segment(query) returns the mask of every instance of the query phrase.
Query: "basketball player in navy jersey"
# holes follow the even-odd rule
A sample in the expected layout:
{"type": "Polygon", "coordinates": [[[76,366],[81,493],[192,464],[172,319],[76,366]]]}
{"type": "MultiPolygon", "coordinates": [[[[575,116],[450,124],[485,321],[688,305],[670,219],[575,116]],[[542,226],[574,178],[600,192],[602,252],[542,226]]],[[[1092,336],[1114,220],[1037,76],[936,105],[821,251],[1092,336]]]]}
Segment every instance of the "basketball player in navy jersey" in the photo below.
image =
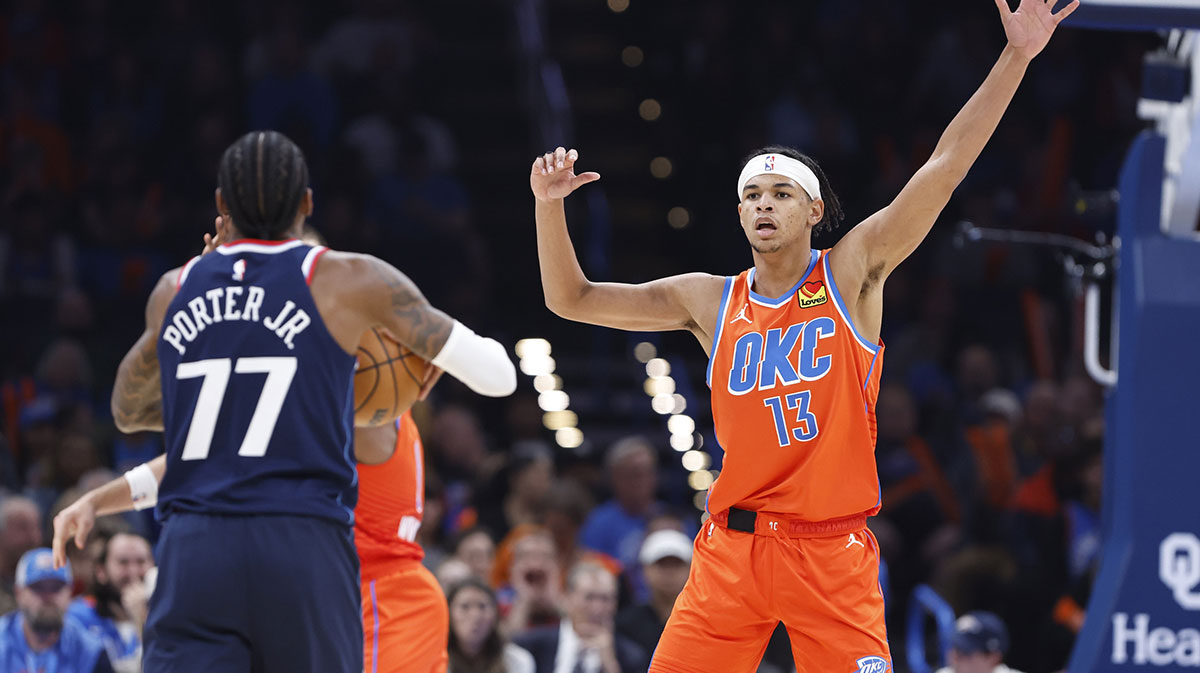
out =
{"type": "MultiPolygon", "coordinates": [[[[376,325],[386,328],[401,343],[481,394],[502,397],[515,389],[515,371],[504,348],[433,308],[410,280],[393,267],[373,257],[308,246],[296,239],[313,206],[306,165],[301,150],[280,133],[265,131],[246,134],[227,149],[220,164],[216,202],[230,240],[164,275],[148,299],[145,332],[120,364],[112,398],[113,417],[122,432],[163,431],[168,465],[156,498],[163,531],[158,550],[159,574],[146,628],[144,669],[147,673],[199,671],[361,671],[363,659],[357,559],[351,536],[356,490],[353,449],[353,354],[363,332],[376,325]]],[[[148,470],[129,479],[133,498],[154,475],[148,470]]]]}

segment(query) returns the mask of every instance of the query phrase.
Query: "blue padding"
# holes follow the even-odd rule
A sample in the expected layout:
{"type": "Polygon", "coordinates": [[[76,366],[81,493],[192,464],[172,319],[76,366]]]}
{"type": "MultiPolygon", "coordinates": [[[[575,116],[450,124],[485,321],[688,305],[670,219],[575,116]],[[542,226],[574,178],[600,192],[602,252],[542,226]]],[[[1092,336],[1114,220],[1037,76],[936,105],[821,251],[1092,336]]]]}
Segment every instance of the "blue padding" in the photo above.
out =
{"type": "Polygon", "coordinates": [[[940,650],[937,662],[933,665],[940,667],[948,657],[951,638],[954,632],[955,615],[950,605],[928,585],[920,584],[914,590],[910,600],[906,630],[907,663],[912,673],[932,673],[933,669],[928,660],[925,646],[924,621],[926,614],[932,616],[937,624],[940,650]]]}

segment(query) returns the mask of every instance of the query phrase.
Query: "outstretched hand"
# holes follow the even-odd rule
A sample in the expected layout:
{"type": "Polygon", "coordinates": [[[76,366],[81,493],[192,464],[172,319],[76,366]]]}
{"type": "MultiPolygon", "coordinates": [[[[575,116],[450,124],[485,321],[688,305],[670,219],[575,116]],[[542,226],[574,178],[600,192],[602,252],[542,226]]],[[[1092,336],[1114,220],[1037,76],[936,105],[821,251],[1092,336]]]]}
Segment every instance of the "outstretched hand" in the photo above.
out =
{"type": "Polygon", "coordinates": [[[586,172],[577,175],[573,170],[579,154],[575,149],[567,150],[560,146],[555,150],[537,158],[532,165],[530,183],[534,196],[540,201],[549,201],[563,199],[579,187],[599,179],[600,175],[595,172],[586,172]]]}
{"type": "Polygon", "coordinates": [[[53,526],[52,554],[55,568],[60,568],[67,563],[66,545],[73,539],[78,549],[82,550],[95,523],[96,511],[94,504],[89,497],[84,496],[55,516],[53,526]]]}
{"type": "Polygon", "coordinates": [[[1053,9],[1061,0],[1021,0],[1016,11],[1010,11],[1007,0],[994,0],[1000,12],[1008,43],[1025,59],[1032,59],[1043,50],[1057,26],[1078,8],[1080,0],[1073,0],[1058,12],[1054,14],[1053,9]]]}

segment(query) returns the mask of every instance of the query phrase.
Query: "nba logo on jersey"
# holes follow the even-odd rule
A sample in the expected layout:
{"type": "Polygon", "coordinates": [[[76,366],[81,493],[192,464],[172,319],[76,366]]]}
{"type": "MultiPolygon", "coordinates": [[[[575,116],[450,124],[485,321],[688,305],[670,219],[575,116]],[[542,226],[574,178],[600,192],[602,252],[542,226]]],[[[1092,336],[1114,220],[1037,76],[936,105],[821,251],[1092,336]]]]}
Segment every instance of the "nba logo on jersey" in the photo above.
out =
{"type": "Polygon", "coordinates": [[[853,673],[888,673],[891,669],[888,661],[882,657],[876,656],[869,656],[858,659],[856,662],[859,668],[853,673]]]}
{"type": "Polygon", "coordinates": [[[774,171],[774,162],[775,158],[774,155],[766,155],[764,162],[764,170],[769,171],[774,171]]]}
{"type": "Polygon", "coordinates": [[[234,263],[232,277],[236,281],[243,281],[246,268],[246,263],[244,259],[239,259],[234,263]]]}

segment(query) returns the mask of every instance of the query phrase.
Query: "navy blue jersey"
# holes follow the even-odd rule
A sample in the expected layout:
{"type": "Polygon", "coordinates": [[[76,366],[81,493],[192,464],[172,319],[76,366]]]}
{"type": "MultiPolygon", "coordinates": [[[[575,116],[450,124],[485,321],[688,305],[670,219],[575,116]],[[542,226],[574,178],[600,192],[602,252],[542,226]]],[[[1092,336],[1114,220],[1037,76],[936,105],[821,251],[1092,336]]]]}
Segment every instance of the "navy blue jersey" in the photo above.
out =
{"type": "Polygon", "coordinates": [[[352,526],[357,482],[353,452],[353,375],[356,359],[343,350],[324,326],[307,284],[324,247],[309,247],[297,240],[259,241],[242,240],[187,262],[180,275],[178,291],[165,315],[157,346],[161,374],[167,470],[159,492],[158,513],[164,519],[174,512],[237,515],[279,514],[313,516],[352,526]]]}

